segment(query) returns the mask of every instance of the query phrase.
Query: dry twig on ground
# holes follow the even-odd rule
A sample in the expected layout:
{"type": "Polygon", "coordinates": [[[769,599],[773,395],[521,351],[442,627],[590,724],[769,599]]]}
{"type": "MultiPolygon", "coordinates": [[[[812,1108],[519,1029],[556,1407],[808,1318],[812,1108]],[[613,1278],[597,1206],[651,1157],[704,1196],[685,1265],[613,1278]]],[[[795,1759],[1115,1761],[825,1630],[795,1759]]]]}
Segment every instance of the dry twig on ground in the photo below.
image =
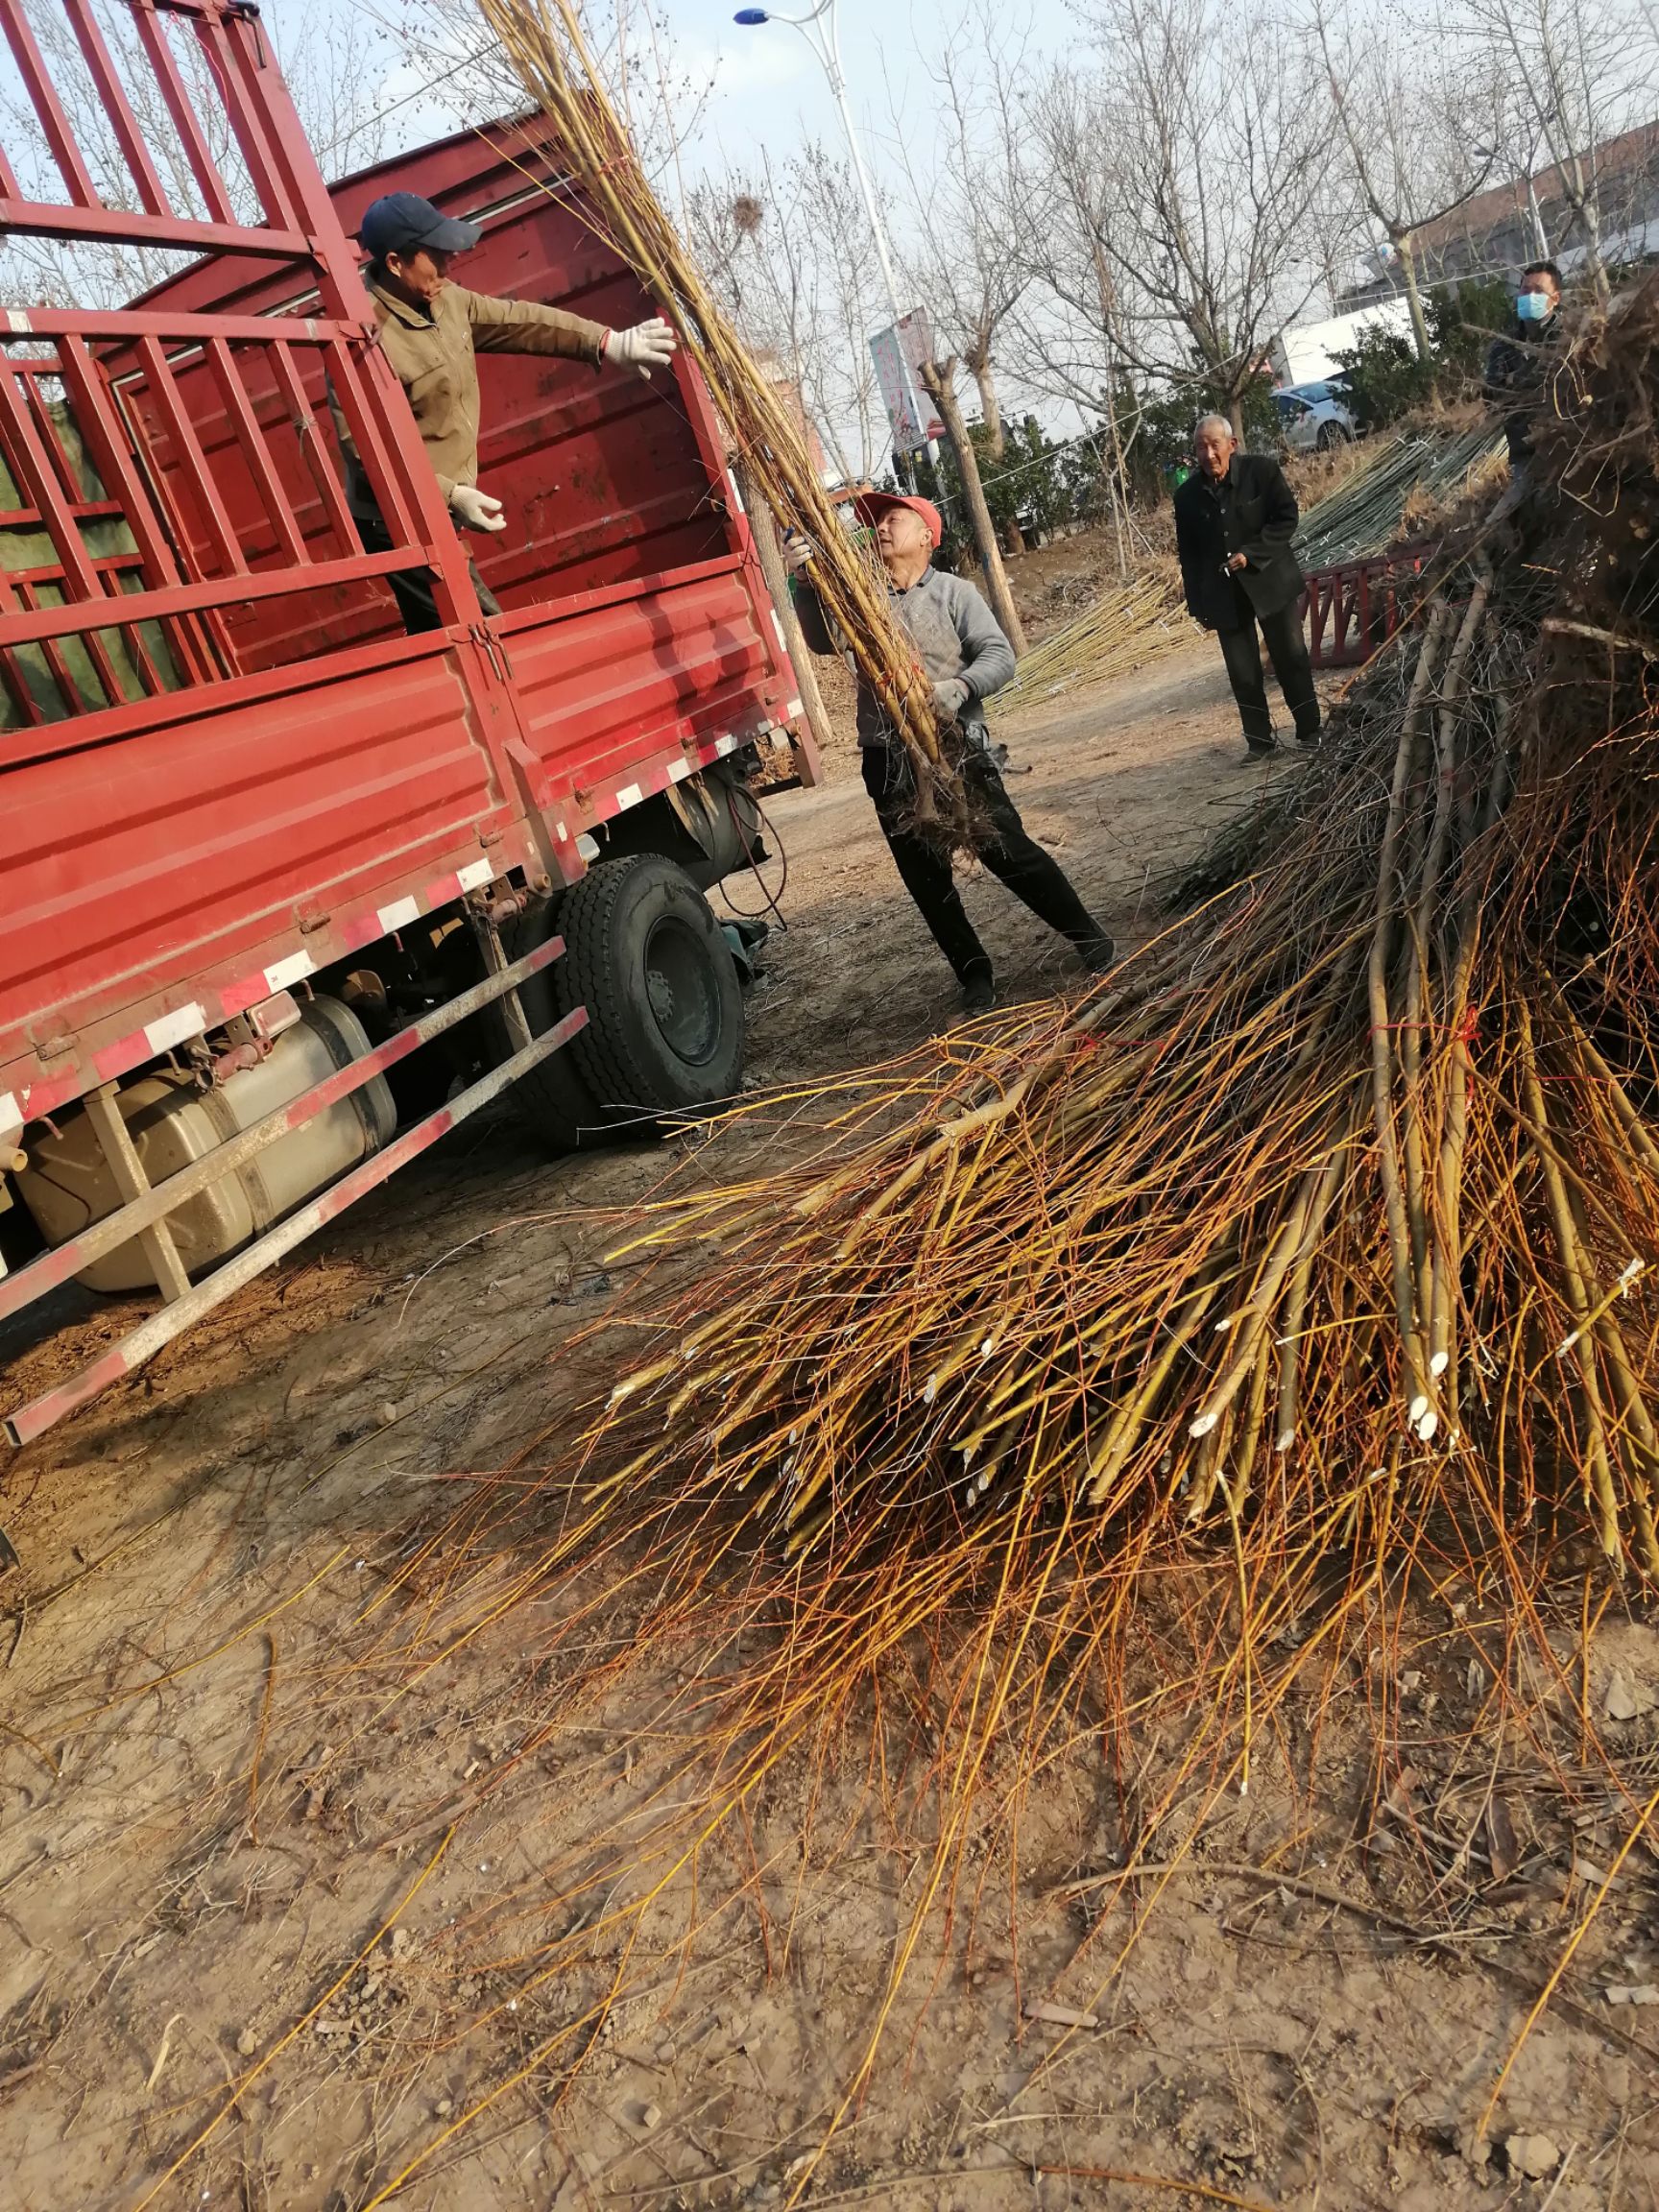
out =
{"type": "MultiPolygon", "coordinates": [[[[416,1667],[517,1612],[551,1687],[516,1738],[515,1763],[537,1757],[634,1654],[697,1647],[668,1714],[685,1745],[628,1827],[534,1884],[523,1941],[487,1927],[540,2038],[517,2069],[577,2062],[627,1979],[667,1974],[648,1915],[681,1883],[699,1900],[680,1956],[725,1906],[702,1904],[707,1863],[792,1759],[820,1773],[844,1721],[871,1724],[871,1791],[902,1787],[928,1809],[879,1997],[829,2131],[861,2095],[905,1981],[975,1848],[1080,1729],[1118,1747],[1152,1705],[1186,1716],[1180,1748],[1118,1781],[1125,1861],[1162,1852],[1149,1895],[1085,1938],[1109,1981],[1219,1797],[1286,1752],[1290,1693],[1342,1657],[1386,1655],[1414,1580],[1502,1594],[1500,1717],[1520,1706],[1521,1652],[1591,1758],[1591,1723],[1545,1620],[1562,1563],[1636,1589],[1657,1578],[1659,1259],[1659,913],[1658,482],[1659,283],[1584,331],[1556,379],[1535,494],[1497,530],[1449,548],[1429,579],[1423,621],[1393,639],[1345,699],[1327,746],[1259,826],[1248,868],[1079,1004],[1032,1007],[751,1113],[812,1113],[821,1142],[811,1172],[661,1205],[626,1246],[699,1256],[697,1279],[677,1304],[638,1303],[626,1342],[653,1335],[543,1489],[504,1483],[403,1556],[379,1599],[380,1670],[416,1667]],[[1133,1707],[1124,1685],[1148,1647],[1158,1660],[1133,1707]],[[407,1655],[392,1599],[418,1591],[407,1655]],[[891,1698],[926,1748],[896,1750],[891,1698]]],[[[1614,1776],[1626,1854],[1655,1801],[1614,1776]]],[[[1579,1948],[1575,1932],[1538,2006],[1579,1948]]]]}
{"type": "Polygon", "coordinates": [[[667,1210],[634,1244],[704,1238],[716,1293],[689,1298],[652,1357],[619,1382],[587,1436],[595,1514],[661,1513],[686,1591],[734,1558],[787,1557],[785,1656],[743,1692],[747,1727],[773,1748],[920,1626],[972,1604],[931,1897],[946,1881],[995,1743],[1061,1711],[1096,1664],[1111,1677],[1148,1569],[1211,1547],[1222,1601],[1202,1660],[1227,1774],[1247,1790],[1253,1747],[1294,1672],[1285,1644],[1333,1647],[1415,1560],[1496,1565],[1524,1621],[1581,1527],[1614,1574],[1657,1579],[1659,1123],[1654,1118],[1659,907],[1650,851],[1659,827],[1659,695],[1651,687],[1659,496],[1647,430],[1659,383],[1659,284],[1582,336],[1559,381],[1540,488],[1511,523],[1442,559],[1418,625],[1395,638],[1346,700],[1323,755],[1262,831],[1253,872],[1078,1006],[1038,1010],[850,1083],[817,1180],[714,1193],[667,1210]]]}

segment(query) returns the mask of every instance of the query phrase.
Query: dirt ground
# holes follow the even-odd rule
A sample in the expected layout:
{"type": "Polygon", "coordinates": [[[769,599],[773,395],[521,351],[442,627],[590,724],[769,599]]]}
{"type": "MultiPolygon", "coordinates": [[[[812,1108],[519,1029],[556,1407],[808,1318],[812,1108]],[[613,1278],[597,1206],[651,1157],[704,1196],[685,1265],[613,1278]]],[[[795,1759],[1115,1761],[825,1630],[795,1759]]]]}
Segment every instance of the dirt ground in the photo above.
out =
{"type": "MultiPolygon", "coordinates": [[[[641,1909],[641,1967],[576,2066],[540,2058],[550,2021],[598,2019],[589,1988],[537,1978],[538,1947],[590,1913],[582,1855],[690,1786],[669,1720],[718,1662],[687,1642],[618,1669],[582,1722],[541,1732],[541,1622],[480,1600],[465,1643],[426,1635],[404,1566],[443,1541],[469,1483],[534,1443],[608,1354],[570,1343],[627,1283],[604,1259],[619,1218],[674,1172],[710,1179],[789,1167],[788,1124],[551,1163],[507,1117],[459,1135],[0,1476],[0,1518],[21,1563],[0,1578],[0,2192],[20,2212],[120,2206],[364,2207],[426,2150],[397,2202],[424,2208],[765,2206],[790,2200],[971,2212],[1090,2205],[1650,2207],[1659,2195],[1659,1862],[1639,1848],[1508,2079],[1482,2152],[1474,2126],[1582,1902],[1608,1871],[1629,1813],[1580,1777],[1575,1822],[1556,1819],[1524,1741],[1482,1722],[1481,1598],[1435,1600],[1401,1678],[1404,1794],[1369,1815],[1361,1731],[1312,1793],[1294,1728],[1250,1795],[1213,1810],[1176,1875],[1118,1898],[1124,1767],[1148,1791],[1181,1746],[1150,1652],[1136,1741],[1105,1751],[1085,1724],[1024,1791],[1018,1850],[987,1842],[973,1893],[940,1904],[870,2079],[816,2168],[809,2161],[867,2045],[927,1853],[890,1792],[873,1791],[857,1715],[777,1774],[745,1813],[747,1863],[683,1865],[641,1909]]],[[[1159,880],[1270,773],[1246,764],[1214,648],[1203,641],[1149,673],[1010,726],[1011,791],[1097,912],[1127,945],[1159,926],[1159,880]]],[[[751,1081],[783,1086],[901,1052],[950,1019],[954,989],[893,874],[847,750],[821,787],[772,808],[789,874],[751,1010],[751,1081]]],[[[135,1306],[72,1294],[0,1337],[0,1405],[28,1399],[131,1322],[135,1306]]],[[[1610,1615],[1583,1687],[1654,1767],[1659,1635],[1610,1615]]],[[[991,879],[966,891],[1010,999],[1070,988],[1070,957],[991,879]]],[[[1354,1681],[1331,1727],[1364,1719],[1368,1685],[1354,1681]]],[[[595,1605],[590,1646],[617,1632],[595,1605]]]]}

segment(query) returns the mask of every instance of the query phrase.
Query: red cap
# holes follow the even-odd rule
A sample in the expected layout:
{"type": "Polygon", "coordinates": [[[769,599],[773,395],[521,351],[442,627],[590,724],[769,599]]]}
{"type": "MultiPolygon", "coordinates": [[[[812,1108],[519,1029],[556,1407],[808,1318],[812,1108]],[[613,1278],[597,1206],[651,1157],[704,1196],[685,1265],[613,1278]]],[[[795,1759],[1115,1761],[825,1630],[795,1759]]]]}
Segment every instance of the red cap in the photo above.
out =
{"type": "Polygon", "coordinates": [[[926,526],[932,546],[937,549],[942,542],[943,523],[937,508],[924,497],[873,491],[861,494],[853,501],[854,511],[860,519],[873,527],[882,513],[898,508],[905,508],[917,514],[926,526]]]}

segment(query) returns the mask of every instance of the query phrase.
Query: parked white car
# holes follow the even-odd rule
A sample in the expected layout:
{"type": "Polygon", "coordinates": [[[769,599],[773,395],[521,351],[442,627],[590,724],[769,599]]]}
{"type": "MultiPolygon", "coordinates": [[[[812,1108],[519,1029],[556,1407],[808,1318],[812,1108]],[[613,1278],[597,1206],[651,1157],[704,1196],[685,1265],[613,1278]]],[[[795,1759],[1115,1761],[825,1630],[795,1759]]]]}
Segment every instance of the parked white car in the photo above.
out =
{"type": "Polygon", "coordinates": [[[1286,445],[1294,452],[1325,450],[1357,438],[1358,425],[1340,379],[1283,387],[1272,394],[1280,419],[1280,432],[1286,445]]]}

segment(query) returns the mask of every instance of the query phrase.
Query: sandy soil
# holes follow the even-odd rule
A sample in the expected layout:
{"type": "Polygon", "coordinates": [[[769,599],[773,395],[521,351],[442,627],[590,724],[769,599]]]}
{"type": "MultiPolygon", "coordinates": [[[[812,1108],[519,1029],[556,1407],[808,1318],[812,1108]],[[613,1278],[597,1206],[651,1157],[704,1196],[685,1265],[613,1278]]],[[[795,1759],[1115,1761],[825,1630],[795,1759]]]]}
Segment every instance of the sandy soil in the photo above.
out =
{"type": "MultiPolygon", "coordinates": [[[[724,1662],[685,1639],[619,1668],[578,1724],[539,1732],[544,1623],[519,1605],[439,1657],[420,1599],[469,1483],[530,1447],[613,1355],[578,1338],[626,1281],[602,1262],[616,1220],[663,1180],[788,1167],[791,1140],[777,1127],[551,1164],[507,1118],[462,1135],[0,1476],[0,1517],[22,1563],[0,1580],[0,2165],[18,2212],[156,2204],[359,2208],[434,2143],[398,2202],[426,2207],[766,2206],[788,2200],[866,2046],[926,1861],[925,1791],[906,1795],[904,1757],[877,1790],[859,1715],[776,1773],[732,1839],[664,1884],[638,1925],[658,1955],[574,2065],[536,2059],[551,2022],[583,2020],[610,1968],[583,1858],[687,1785],[670,1718],[724,1662]],[[541,1945],[592,1914],[595,1984],[537,1981],[541,1945]]],[[[1250,1795],[1210,1814],[1179,1876],[1118,1898],[1108,1877],[1135,1838],[1129,1803],[1176,1769],[1183,1731],[1148,1651],[1137,1740],[1105,1747],[1086,1723],[1024,1792],[1018,1849],[988,1830],[967,1892],[936,1911],[869,2084],[810,2177],[808,2201],[983,2212],[1068,2205],[1554,2206],[1556,2212],[1659,2205],[1659,2009],[1655,1860],[1639,1848],[1509,2080],[1484,2159],[1470,2132],[1578,1906],[1604,1871],[1630,1812],[1581,1775],[1568,1822],[1520,1740],[1486,1731],[1478,1635],[1503,1636],[1479,1593],[1426,1602],[1418,1652],[1401,1657],[1406,1764],[1385,1802],[1373,1786],[1363,1679],[1291,1723],[1250,1795]],[[1328,1744],[1317,1791],[1306,1786],[1314,1727],[1328,1744]]],[[[1254,792],[1216,658],[1200,642],[1188,657],[1008,731],[1024,814],[1124,943],[1157,927],[1160,876],[1254,792]]],[[[950,1017],[953,987],[892,873],[848,752],[836,751],[826,786],[775,806],[790,875],[751,1016],[754,1078],[785,1084],[904,1049],[950,1017]]],[[[7,1405],[79,1363],[136,1310],[74,1294],[0,1339],[7,1405]]],[[[966,893],[1011,998],[1070,984],[1065,952],[988,878],[966,893]]],[[[1625,1743],[1653,1762],[1659,1636],[1610,1618],[1583,1695],[1626,1695],[1625,1743]]],[[[599,1604],[585,1630],[590,1656],[622,1631],[599,1604]]]]}

